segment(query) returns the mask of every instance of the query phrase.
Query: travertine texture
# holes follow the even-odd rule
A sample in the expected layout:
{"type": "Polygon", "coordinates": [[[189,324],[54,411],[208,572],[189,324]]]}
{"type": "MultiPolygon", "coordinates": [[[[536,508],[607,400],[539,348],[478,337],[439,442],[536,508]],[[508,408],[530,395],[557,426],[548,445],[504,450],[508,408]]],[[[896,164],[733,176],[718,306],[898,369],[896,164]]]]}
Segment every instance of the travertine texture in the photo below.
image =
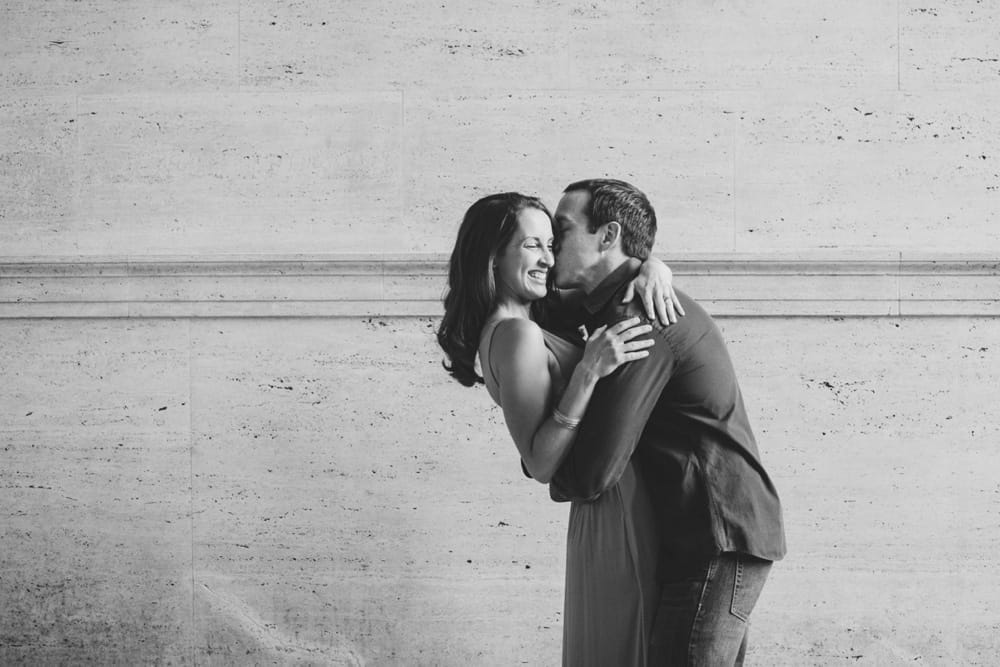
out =
{"type": "Polygon", "coordinates": [[[191,622],[191,473],[188,323],[180,321],[149,323],[90,322],[84,325],[15,323],[2,329],[0,415],[0,504],[3,515],[0,530],[0,664],[134,664],[147,661],[162,664],[189,663],[194,629],[191,622]]]}
{"type": "Polygon", "coordinates": [[[398,173],[400,93],[310,95],[290,100],[281,95],[176,95],[115,98],[81,96],[77,138],[80,173],[78,212],[86,217],[101,220],[120,232],[115,236],[127,252],[140,255],[209,252],[242,253],[265,249],[281,252],[300,251],[311,246],[328,250],[361,250],[383,246],[397,216],[386,218],[386,211],[395,211],[398,173]]]}
{"type": "Polygon", "coordinates": [[[817,263],[798,277],[740,282],[740,274],[693,276],[691,290],[735,294],[729,313],[760,315],[768,298],[808,309],[829,301],[832,313],[954,316],[924,319],[726,319],[763,450],[786,502],[791,553],[775,571],[755,618],[752,665],[995,665],[998,643],[996,514],[998,323],[961,315],[994,313],[996,271],[927,271],[927,260],[975,257],[987,267],[1000,251],[1000,131],[1000,10],[981,0],[714,1],[238,0],[215,1],[6,0],[0,12],[0,268],[26,260],[43,268],[0,280],[3,312],[0,324],[0,664],[196,664],[549,665],[558,662],[565,509],[521,475],[500,415],[481,390],[466,390],[445,378],[426,318],[252,319],[246,315],[302,315],[298,301],[334,304],[307,315],[381,313],[379,302],[427,304],[428,281],[347,273],[326,293],[321,279],[251,271],[260,255],[407,254],[419,262],[449,252],[461,214],[476,197],[503,189],[539,194],[552,205],[569,180],[604,175],[628,179],[649,193],[662,221],[657,254],[712,253],[725,259],[831,252],[835,281],[817,263]],[[231,255],[244,265],[233,274],[136,270],[168,255],[188,263],[231,255]],[[897,269],[855,279],[847,265],[859,258],[899,260],[897,269]],[[56,259],[81,269],[73,276],[45,274],[56,259]],[[126,319],[48,320],[93,315],[126,319]],[[107,257],[107,273],[86,262],[107,257]]]}
{"type": "MultiPolygon", "coordinates": [[[[0,574],[0,663],[494,665],[558,663],[566,508],[550,502],[544,488],[522,477],[500,413],[481,389],[465,389],[445,376],[428,318],[292,320],[0,320],[3,420],[0,483],[3,553],[0,574]]],[[[755,615],[750,665],[992,665],[998,652],[996,496],[1000,452],[995,400],[1000,324],[989,319],[736,319],[722,320],[766,463],[783,497],[790,552],[774,572],[755,615]]]]}
{"type": "Polygon", "coordinates": [[[0,76],[2,88],[36,91],[106,92],[204,90],[230,89],[236,73],[239,26],[238,3],[181,1],[117,3],[106,0],[53,0],[40,4],[26,0],[6,0],[0,10],[0,57],[5,65],[0,76]]]}
{"type": "Polygon", "coordinates": [[[1000,99],[998,12],[986,2],[955,0],[931,5],[895,0],[716,2],[609,2],[328,2],[324,0],[128,3],[59,1],[45,3],[5,2],[0,11],[0,209],[0,256],[302,252],[448,252],[464,208],[483,193],[511,189],[536,193],[554,204],[562,186],[576,178],[607,175],[630,179],[650,194],[663,222],[658,252],[757,252],[830,248],[849,254],[859,249],[1000,252],[996,209],[1000,195],[995,110],[1000,99]]]}

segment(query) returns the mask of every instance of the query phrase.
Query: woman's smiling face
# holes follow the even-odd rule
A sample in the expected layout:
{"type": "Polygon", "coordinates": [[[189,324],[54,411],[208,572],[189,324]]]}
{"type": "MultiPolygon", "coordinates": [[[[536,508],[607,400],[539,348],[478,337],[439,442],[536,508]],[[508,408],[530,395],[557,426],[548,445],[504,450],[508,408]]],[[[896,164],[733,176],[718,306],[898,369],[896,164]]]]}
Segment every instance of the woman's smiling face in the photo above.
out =
{"type": "Polygon", "coordinates": [[[497,299],[502,300],[512,297],[520,302],[530,302],[546,296],[548,273],[554,264],[553,249],[553,237],[551,221],[546,213],[535,208],[525,208],[518,214],[516,230],[510,242],[496,258],[496,272],[497,299]]]}

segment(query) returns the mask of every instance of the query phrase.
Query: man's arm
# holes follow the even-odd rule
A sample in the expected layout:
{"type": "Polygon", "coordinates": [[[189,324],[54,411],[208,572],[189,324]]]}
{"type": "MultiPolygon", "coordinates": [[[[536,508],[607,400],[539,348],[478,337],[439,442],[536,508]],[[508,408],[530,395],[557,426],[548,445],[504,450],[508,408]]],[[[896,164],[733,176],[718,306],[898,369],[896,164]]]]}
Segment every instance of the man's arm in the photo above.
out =
{"type": "MultiPolygon", "coordinates": [[[[598,382],[574,444],[553,479],[556,492],[575,500],[590,500],[597,497],[620,479],[663,389],[669,380],[675,364],[675,358],[661,328],[651,333],[657,343],[648,349],[648,358],[628,363],[598,382]]],[[[610,324],[638,313],[639,307],[632,304],[614,309],[610,324]]]]}

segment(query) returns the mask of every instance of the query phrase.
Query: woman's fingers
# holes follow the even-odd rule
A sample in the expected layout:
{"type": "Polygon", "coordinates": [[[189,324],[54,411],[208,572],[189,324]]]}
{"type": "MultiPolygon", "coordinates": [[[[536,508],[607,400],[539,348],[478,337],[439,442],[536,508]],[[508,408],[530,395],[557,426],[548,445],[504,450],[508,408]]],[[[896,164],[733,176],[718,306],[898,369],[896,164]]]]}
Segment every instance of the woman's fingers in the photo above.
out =
{"type": "Polygon", "coordinates": [[[622,341],[628,341],[640,336],[650,333],[653,329],[652,325],[646,324],[641,324],[643,325],[634,326],[622,332],[619,336],[622,341]]]}
{"type": "Polygon", "coordinates": [[[657,318],[662,325],[667,326],[676,322],[676,316],[674,313],[673,308],[666,294],[661,294],[655,301],[657,318]]]}
{"type": "Polygon", "coordinates": [[[658,287],[654,286],[652,290],[646,290],[642,296],[643,306],[647,317],[651,320],[655,319],[657,315],[656,303],[660,302],[660,298],[656,298],[658,287]]]}
{"type": "Polygon", "coordinates": [[[651,347],[656,343],[653,339],[646,339],[644,340],[628,342],[623,345],[623,349],[628,352],[644,349],[651,347]]]}
{"type": "Polygon", "coordinates": [[[674,304],[668,296],[664,296],[666,297],[660,302],[661,310],[665,311],[666,318],[670,325],[678,322],[678,316],[674,304]]]}
{"type": "Polygon", "coordinates": [[[668,301],[680,316],[685,316],[684,310],[680,302],[672,285],[669,288],[668,301]]]}
{"type": "Polygon", "coordinates": [[[649,356],[649,352],[645,350],[641,351],[625,353],[624,357],[624,361],[626,362],[638,360],[649,356]]]}
{"type": "MultiPolygon", "coordinates": [[[[608,333],[617,335],[626,330],[635,326],[640,323],[641,319],[637,316],[624,320],[623,320],[608,328],[607,329],[608,333]]],[[[594,332],[596,335],[597,331],[594,332]]]]}
{"type": "Polygon", "coordinates": [[[635,293],[635,281],[634,279],[628,283],[625,293],[622,300],[622,303],[627,303],[631,301],[634,297],[635,293]]]}

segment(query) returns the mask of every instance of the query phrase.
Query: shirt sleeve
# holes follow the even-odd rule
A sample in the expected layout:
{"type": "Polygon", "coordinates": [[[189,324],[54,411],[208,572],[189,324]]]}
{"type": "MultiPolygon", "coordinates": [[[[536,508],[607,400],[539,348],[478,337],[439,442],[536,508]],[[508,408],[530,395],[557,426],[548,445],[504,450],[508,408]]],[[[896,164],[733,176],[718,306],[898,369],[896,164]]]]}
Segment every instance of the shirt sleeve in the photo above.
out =
{"type": "MultiPolygon", "coordinates": [[[[551,482],[556,492],[573,500],[592,500],[618,482],[634,451],[647,422],[675,366],[675,356],[664,334],[666,330],[654,324],[654,331],[650,334],[656,342],[649,350],[649,356],[626,364],[598,382],[588,406],[572,448],[551,482]]],[[[620,312],[607,323],[612,324],[636,313],[630,312],[620,312]]]]}

